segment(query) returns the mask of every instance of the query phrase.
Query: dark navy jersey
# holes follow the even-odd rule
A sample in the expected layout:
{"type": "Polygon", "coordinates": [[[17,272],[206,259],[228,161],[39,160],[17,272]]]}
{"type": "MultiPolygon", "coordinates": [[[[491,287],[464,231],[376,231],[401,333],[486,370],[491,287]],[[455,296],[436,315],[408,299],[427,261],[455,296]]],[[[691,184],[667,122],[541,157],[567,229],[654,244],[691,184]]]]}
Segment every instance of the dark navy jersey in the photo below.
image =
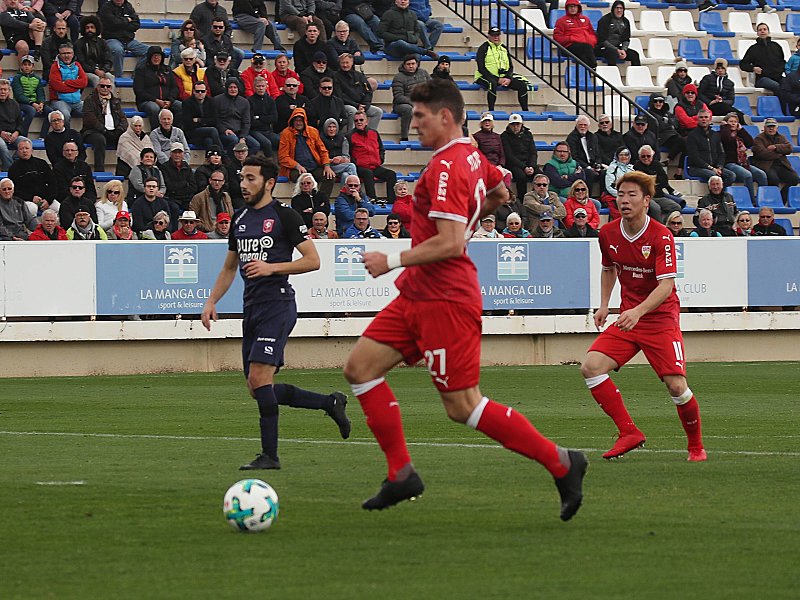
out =
{"type": "Polygon", "coordinates": [[[294,291],[288,281],[288,275],[273,275],[265,277],[248,278],[244,275],[243,268],[248,262],[259,261],[270,263],[291,262],[294,248],[306,240],[307,228],[301,216],[292,208],[275,200],[260,209],[249,207],[242,208],[234,214],[229,236],[229,250],[237,253],[239,261],[239,270],[244,282],[244,306],[273,301],[277,299],[294,299],[294,291]]]}

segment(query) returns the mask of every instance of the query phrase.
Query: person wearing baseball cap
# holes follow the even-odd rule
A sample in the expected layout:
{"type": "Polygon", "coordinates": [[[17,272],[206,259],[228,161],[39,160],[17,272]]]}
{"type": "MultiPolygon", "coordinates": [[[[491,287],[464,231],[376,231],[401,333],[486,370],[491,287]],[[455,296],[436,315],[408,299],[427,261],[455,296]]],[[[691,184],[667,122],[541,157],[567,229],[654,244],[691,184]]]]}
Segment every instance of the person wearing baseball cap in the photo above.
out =
{"type": "Polygon", "coordinates": [[[630,151],[633,158],[637,157],[639,149],[645,145],[649,145],[654,148],[659,148],[657,133],[649,128],[649,119],[643,114],[639,114],[635,118],[630,130],[623,135],[624,144],[630,151]]]}
{"type": "Polygon", "coordinates": [[[766,173],[769,185],[778,186],[783,185],[781,192],[784,204],[788,206],[788,192],[791,187],[800,183],[800,179],[788,160],[787,155],[791,154],[792,143],[777,130],[777,121],[772,117],[765,119],[763,132],[755,137],[752,149],[753,153],[752,164],[766,173]]]}
{"type": "Polygon", "coordinates": [[[539,221],[535,229],[531,233],[533,238],[552,239],[558,239],[566,237],[563,231],[555,226],[552,213],[545,211],[539,215],[539,221]]]}
{"type": "Polygon", "coordinates": [[[565,230],[565,237],[570,238],[597,238],[599,235],[597,230],[588,225],[588,218],[587,211],[583,208],[578,207],[572,212],[573,220],[573,224],[565,230]]]}
{"type": "MultiPolygon", "coordinates": [[[[685,140],[678,132],[677,127],[677,123],[669,105],[666,101],[666,94],[659,92],[651,94],[647,108],[649,113],[654,116],[654,120],[652,129],[657,136],[659,145],[667,148],[668,156],[669,160],[672,160],[685,152],[685,140]]],[[[682,178],[683,174],[682,164],[679,164],[676,172],[677,178],[682,178]]]]}
{"type": "Polygon", "coordinates": [[[552,37],[560,44],[566,48],[592,69],[596,68],[595,48],[597,44],[597,37],[591,22],[588,17],[582,14],[582,8],[580,0],[567,0],[565,4],[566,14],[557,20],[552,37]]]}
{"type": "Polygon", "coordinates": [[[266,59],[262,53],[255,53],[251,59],[251,65],[241,73],[240,78],[244,86],[244,97],[248,98],[254,94],[254,82],[256,77],[263,77],[267,82],[267,92],[273,99],[279,95],[279,91],[276,83],[267,67],[266,59]]]}
{"type": "Polygon", "coordinates": [[[221,212],[216,215],[216,219],[213,231],[207,233],[208,239],[228,239],[229,235],[231,220],[231,216],[226,212],[221,212]]]}
{"type": "Polygon", "coordinates": [[[528,184],[537,170],[538,154],[531,130],[523,125],[522,116],[514,112],[510,117],[506,128],[501,135],[505,158],[504,167],[511,172],[511,178],[516,186],[516,197],[521,202],[527,190],[528,184]]]}
{"type": "Polygon", "coordinates": [[[481,219],[480,225],[473,234],[471,238],[478,239],[495,239],[503,237],[496,229],[496,218],[494,214],[488,214],[481,219]]]}
{"type": "Polygon", "coordinates": [[[528,82],[523,76],[515,74],[513,70],[513,64],[508,48],[501,42],[501,30],[497,27],[491,27],[487,34],[488,40],[479,46],[476,57],[475,83],[487,91],[487,106],[489,111],[495,110],[498,87],[515,90],[522,111],[529,111],[528,96],[528,82]]]}
{"type": "Polygon", "coordinates": [[[481,115],[480,122],[480,129],[473,134],[473,138],[477,144],[478,147],[492,164],[502,166],[506,162],[502,139],[501,135],[494,131],[494,118],[491,112],[485,112],[481,115]]]}
{"type": "Polygon", "coordinates": [[[713,115],[722,116],[734,111],[739,117],[740,122],[744,124],[744,114],[738,109],[734,107],[735,95],[734,84],[727,75],[728,60],[722,57],[715,59],[713,71],[701,79],[698,86],[698,100],[704,103],[711,111],[713,115]]]}
{"type": "Polygon", "coordinates": [[[138,239],[132,228],[131,224],[132,220],[131,215],[128,211],[118,211],[111,228],[107,233],[108,240],[121,240],[126,241],[138,239]]]}

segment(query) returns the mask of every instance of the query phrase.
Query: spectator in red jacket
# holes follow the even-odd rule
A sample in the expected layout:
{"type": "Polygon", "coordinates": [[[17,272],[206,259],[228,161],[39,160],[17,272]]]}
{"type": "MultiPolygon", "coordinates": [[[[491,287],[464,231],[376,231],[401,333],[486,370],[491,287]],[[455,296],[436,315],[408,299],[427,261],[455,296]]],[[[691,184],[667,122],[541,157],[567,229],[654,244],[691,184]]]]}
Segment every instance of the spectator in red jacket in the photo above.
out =
{"type": "Polygon", "coordinates": [[[399,181],[394,185],[395,199],[393,205],[392,212],[399,216],[401,222],[404,228],[410,233],[412,229],[413,197],[408,193],[408,184],[404,181],[399,181]]]}
{"type": "Polygon", "coordinates": [[[275,70],[270,72],[273,79],[278,90],[278,93],[274,95],[268,91],[274,99],[284,92],[284,84],[288,78],[293,78],[300,82],[297,93],[303,95],[304,87],[301,81],[298,73],[289,68],[289,58],[284,54],[279,54],[275,59],[275,70]]]}
{"type": "Polygon", "coordinates": [[[267,82],[267,92],[273,99],[280,95],[279,89],[266,65],[266,58],[260,53],[255,53],[251,59],[251,66],[244,70],[241,74],[240,78],[244,84],[244,97],[252,96],[255,92],[254,87],[254,81],[257,76],[263,77],[267,82]]]}
{"type": "Polygon", "coordinates": [[[385,182],[387,187],[387,203],[395,203],[395,193],[394,188],[397,178],[396,172],[382,166],[385,159],[385,150],[380,136],[377,131],[369,128],[367,115],[364,111],[354,114],[354,131],[349,135],[350,155],[356,166],[358,175],[361,179],[365,188],[367,196],[375,201],[375,179],[385,182]]]}
{"type": "Polygon", "coordinates": [[[171,236],[171,240],[203,240],[208,239],[207,234],[198,229],[200,220],[194,211],[188,210],[182,213],[179,219],[179,227],[171,236]]]}
{"type": "Polygon", "coordinates": [[[565,5],[566,9],[566,14],[557,20],[552,38],[566,48],[586,64],[593,69],[597,66],[594,49],[597,44],[597,38],[593,27],[589,19],[583,15],[580,0],[567,0],[565,5]]]}
{"type": "Polygon", "coordinates": [[[68,240],[65,229],[58,225],[58,217],[56,212],[51,209],[46,209],[42,215],[42,221],[28,237],[28,241],[36,241],[61,240],[66,241],[68,240]]]}
{"type": "Polygon", "coordinates": [[[676,106],[674,112],[679,124],[681,130],[681,134],[685,137],[690,131],[698,126],[698,114],[703,109],[708,110],[707,106],[698,99],[698,87],[691,83],[684,86],[683,91],[684,99],[680,100],[676,106]]]}

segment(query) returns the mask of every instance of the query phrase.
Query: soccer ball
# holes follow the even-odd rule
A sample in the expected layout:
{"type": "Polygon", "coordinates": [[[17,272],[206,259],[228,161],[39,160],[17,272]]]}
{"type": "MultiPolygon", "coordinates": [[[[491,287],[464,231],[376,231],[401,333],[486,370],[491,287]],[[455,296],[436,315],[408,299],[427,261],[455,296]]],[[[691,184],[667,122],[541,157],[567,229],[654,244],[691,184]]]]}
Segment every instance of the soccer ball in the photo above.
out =
{"type": "Polygon", "coordinates": [[[246,479],[236,483],[229,488],[224,496],[223,510],[225,517],[230,525],[239,531],[250,532],[262,531],[270,528],[277,519],[279,511],[279,501],[277,493],[269,484],[257,479],[246,479]]]}

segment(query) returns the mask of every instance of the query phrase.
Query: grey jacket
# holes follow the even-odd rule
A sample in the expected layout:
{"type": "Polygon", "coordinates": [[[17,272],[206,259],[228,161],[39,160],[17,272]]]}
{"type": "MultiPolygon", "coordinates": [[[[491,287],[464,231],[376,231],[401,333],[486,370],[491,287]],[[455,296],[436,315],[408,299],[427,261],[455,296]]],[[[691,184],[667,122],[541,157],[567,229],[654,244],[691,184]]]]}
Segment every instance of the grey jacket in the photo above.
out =
{"type": "Polygon", "coordinates": [[[16,237],[27,240],[29,233],[35,229],[37,225],[36,219],[31,216],[23,200],[17,196],[13,196],[11,200],[7,201],[0,199],[0,241],[9,241],[16,237]]]}
{"type": "Polygon", "coordinates": [[[428,72],[419,66],[414,74],[407,73],[403,68],[402,62],[397,72],[392,81],[393,105],[404,104],[412,104],[410,97],[411,89],[417,84],[429,80],[430,76],[428,72]]]}

